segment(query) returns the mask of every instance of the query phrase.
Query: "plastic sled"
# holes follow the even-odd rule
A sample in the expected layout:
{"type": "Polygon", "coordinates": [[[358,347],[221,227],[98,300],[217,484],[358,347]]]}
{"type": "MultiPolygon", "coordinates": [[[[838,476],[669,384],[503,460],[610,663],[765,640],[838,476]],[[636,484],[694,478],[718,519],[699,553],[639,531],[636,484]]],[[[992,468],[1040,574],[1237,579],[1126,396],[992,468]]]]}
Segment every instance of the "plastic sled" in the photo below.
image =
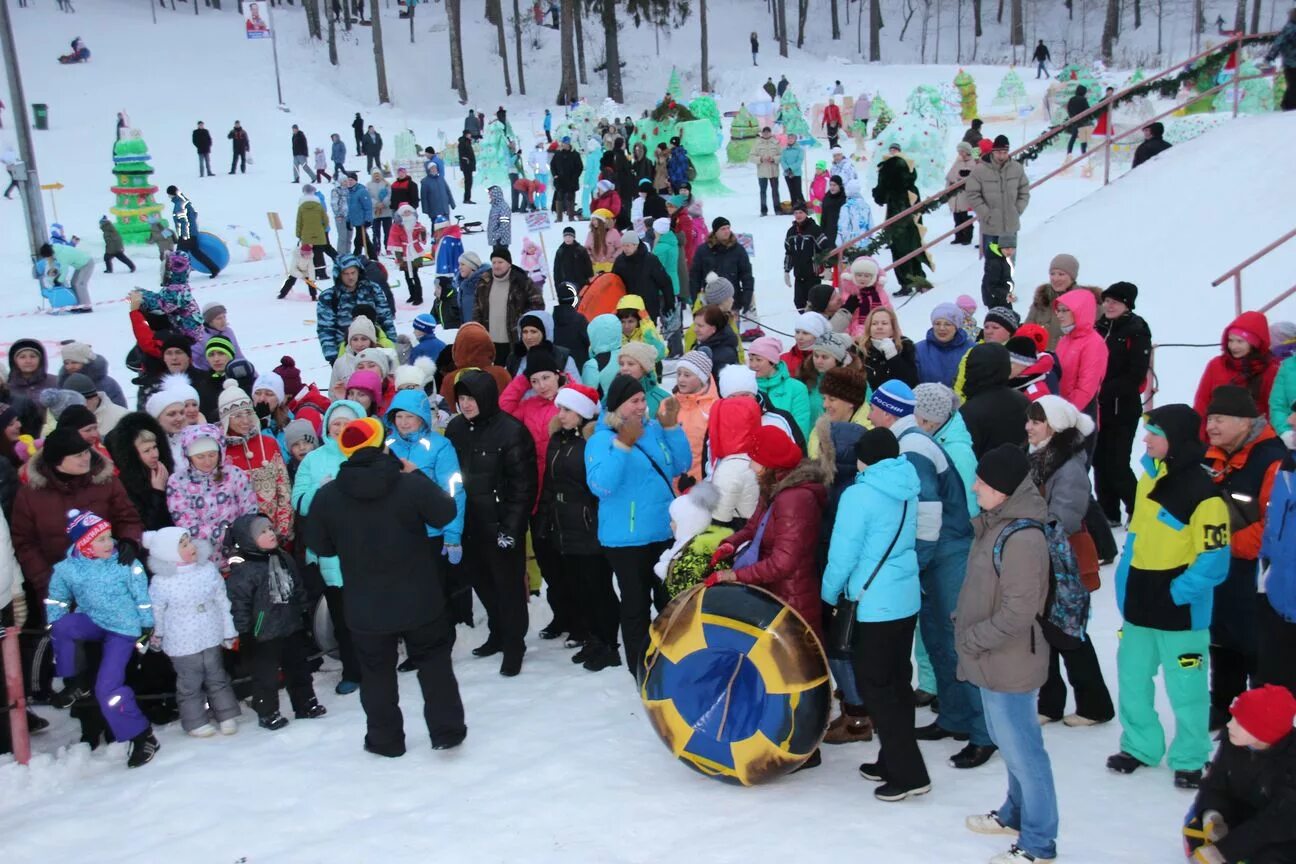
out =
{"type": "Polygon", "coordinates": [[[46,288],[42,287],[40,292],[53,311],[64,310],[78,305],[75,293],[69,288],[60,286],[46,288]]]}
{"type": "Polygon", "coordinates": [[[588,322],[600,314],[615,314],[617,303],[627,294],[622,278],[611,273],[604,273],[595,276],[580,292],[576,309],[588,322]]]}
{"type": "MultiPolygon", "coordinates": [[[[221,238],[208,232],[200,231],[198,237],[198,248],[221,270],[226,268],[230,260],[230,254],[227,246],[221,238]]],[[[195,257],[191,256],[191,266],[194,271],[205,274],[209,274],[207,267],[195,257]]]]}

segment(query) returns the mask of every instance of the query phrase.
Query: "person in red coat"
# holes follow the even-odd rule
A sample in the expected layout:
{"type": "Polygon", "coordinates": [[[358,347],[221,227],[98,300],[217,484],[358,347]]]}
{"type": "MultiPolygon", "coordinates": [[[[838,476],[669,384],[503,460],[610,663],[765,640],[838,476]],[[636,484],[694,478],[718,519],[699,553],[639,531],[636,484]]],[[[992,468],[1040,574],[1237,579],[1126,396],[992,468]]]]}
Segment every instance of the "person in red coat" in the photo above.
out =
{"type": "Polygon", "coordinates": [[[842,117],[840,109],[832,98],[822,113],[822,120],[828,140],[828,145],[830,149],[838,146],[839,135],[842,124],[842,117]]]}
{"type": "Polygon", "coordinates": [[[785,433],[775,427],[762,426],[757,433],[750,457],[760,468],[760,503],[745,525],[719,546],[713,557],[714,563],[733,558],[733,569],[717,571],[708,577],[707,584],[732,581],[759,586],[769,591],[794,610],[822,637],[822,602],[820,598],[820,577],[815,563],[823,510],[827,500],[828,472],[819,460],[803,459],[800,450],[785,433]]]}
{"type": "MultiPolygon", "coordinates": [[[[1226,327],[1221,338],[1221,354],[1208,362],[1196,391],[1193,407],[1202,418],[1206,418],[1206,410],[1216,388],[1223,385],[1234,385],[1248,389],[1264,418],[1270,416],[1269,402],[1270,394],[1280,364],[1273,356],[1270,349],[1270,332],[1267,317],[1261,312],[1245,311],[1226,327]]],[[[1202,437],[1205,441],[1205,427],[1203,419],[1202,437]]]]}

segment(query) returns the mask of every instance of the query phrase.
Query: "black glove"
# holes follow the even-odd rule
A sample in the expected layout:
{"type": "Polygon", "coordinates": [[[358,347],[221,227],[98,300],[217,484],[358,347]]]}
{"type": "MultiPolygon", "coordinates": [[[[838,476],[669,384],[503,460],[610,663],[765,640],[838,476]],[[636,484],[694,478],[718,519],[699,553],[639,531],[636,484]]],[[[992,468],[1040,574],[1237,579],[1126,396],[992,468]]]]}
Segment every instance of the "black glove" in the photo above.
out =
{"type": "Polygon", "coordinates": [[[137,562],[139,554],[139,545],[134,541],[122,538],[117,540],[117,551],[119,563],[127,567],[131,566],[137,562]]]}
{"type": "Polygon", "coordinates": [[[843,304],[843,308],[852,315],[856,313],[860,305],[861,300],[858,294],[851,294],[843,304]]]}

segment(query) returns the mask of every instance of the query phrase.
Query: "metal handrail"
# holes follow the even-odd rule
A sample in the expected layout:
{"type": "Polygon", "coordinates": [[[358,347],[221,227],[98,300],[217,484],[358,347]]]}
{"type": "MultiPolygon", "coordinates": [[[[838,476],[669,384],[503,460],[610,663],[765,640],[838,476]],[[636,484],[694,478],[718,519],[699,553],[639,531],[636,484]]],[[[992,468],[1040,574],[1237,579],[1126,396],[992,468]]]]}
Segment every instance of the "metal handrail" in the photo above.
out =
{"type": "MultiPolygon", "coordinates": [[[[1126,96],[1132,90],[1143,87],[1205,58],[1230,50],[1237,54],[1243,44],[1273,37],[1272,33],[1265,34],[1237,35],[1226,39],[1218,45],[1201,52],[1138,83],[1115,93],[1097,103],[1086,111],[1071,118],[1011,152],[1009,157],[1014,157],[1040,143],[1066,133],[1076,122],[1108,108],[1111,103],[1126,96]]],[[[914,204],[892,217],[832,249],[824,258],[837,257],[845,250],[912,215],[965,185],[967,179],[962,179],[946,187],[941,191],[914,204]]],[[[1201,94],[1194,98],[1203,98],[1201,94]]]]}
{"type": "MultiPolygon", "coordinates": [[[[1143,129],[1147,124],[1171,115],[1188,105],[1209,97],[1230,87],[1236,90],[1242,82],[1267,77],[1274,73],[1263,73],[1253,76],[1235,76],[1230,81],[1194,95],[1136,127],[1132,127],[1116,135],[1108,136],[1102,147],[1089,150],[1074,159],[1069,159],[1057,168],[1030,184],[1028,189],[1032,190],[1052,178],[1100,152],[1104,152],[1109,165],[1111,146],[1117,141],[1143,129]]],[[[887,272],[926,252],[950,236],[976,223],[977,217],[974,212],[969,219],[940,235],[900,258],[881,268],[882,272],[887,272]]],[[[1293,231],[1254,257],[1259,258],[1276,246],[1296,235],[1296,228],[1293,231]]],[[[1217,285],[1233,273],[1231,271],[1212,284],[1217,285]]],[[[1240,280],[1239,276],[1238,301],[1240,315],[1240,280]]],[[[1277,300],[1285,298],[1286,293],[1277,300]]],[[[1104,185],[1108,182],[1105,176],[1104,185]]],[[[1245,266],[1249,261],[1240,266],[1245,266]]]]}
{"type": "MultiPolygon", "coordinates": [[[[1235,314],[1242,314],[1242,288],[1241,277],[1242,271],[1296,236],[1296,227],[1276,240],[1272,242],[1223,274],[1211,283],[1211,287],[1217,287],[1230,278],[1234,280],[1235,308],[1235,314]]],[[[1287,297],[1296,292],[1295,285],[1272,300],[1258,311],[1265,312],[1287,297]]]]}

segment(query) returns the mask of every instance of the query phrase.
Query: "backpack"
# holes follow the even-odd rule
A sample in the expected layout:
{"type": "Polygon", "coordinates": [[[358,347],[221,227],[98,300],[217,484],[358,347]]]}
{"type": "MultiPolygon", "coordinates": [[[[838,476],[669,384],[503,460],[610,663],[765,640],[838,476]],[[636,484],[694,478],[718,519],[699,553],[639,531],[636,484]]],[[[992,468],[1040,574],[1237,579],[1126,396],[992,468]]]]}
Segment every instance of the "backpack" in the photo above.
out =
{"type": "Polygon", "coordinates": [[[1080,570],[1067,536],[1056,523],[1045,524],[1033,519],[1022,518],[1011,521],[1001,532],[995,542],[992,553],[996,576],[1001,572],[1003,546],[1008,538],[1018,531],[1032,528],[1041,530],[1045,537],[1050,559],[1050,579],[1044,612],[1036,617],[1046,639],[1053,648],[1060,650],[1071,650],[1083,644],[1090,611],[1090,596],[1081,579],[1080,570]]]}

